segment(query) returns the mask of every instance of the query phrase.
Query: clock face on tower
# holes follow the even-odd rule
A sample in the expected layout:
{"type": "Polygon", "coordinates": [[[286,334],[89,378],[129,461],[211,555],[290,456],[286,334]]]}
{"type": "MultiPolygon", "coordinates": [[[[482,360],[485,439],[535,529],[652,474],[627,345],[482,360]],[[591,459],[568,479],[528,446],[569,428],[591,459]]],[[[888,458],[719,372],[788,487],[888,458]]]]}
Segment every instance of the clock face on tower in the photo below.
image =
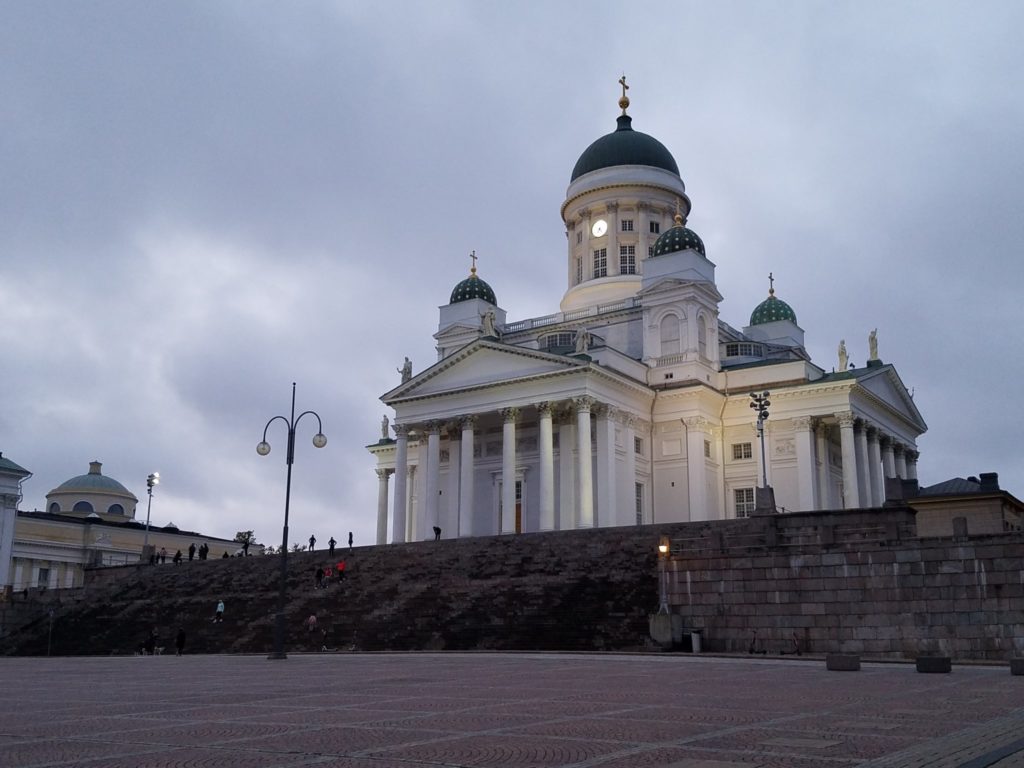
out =
{"type": "Polygon", "coordinates": [[[606,233],[607,229],[607,223],[603,219],[599,219],[592,225],[592,232],[593,236],[597,237],[601,237],[606,233]]]}

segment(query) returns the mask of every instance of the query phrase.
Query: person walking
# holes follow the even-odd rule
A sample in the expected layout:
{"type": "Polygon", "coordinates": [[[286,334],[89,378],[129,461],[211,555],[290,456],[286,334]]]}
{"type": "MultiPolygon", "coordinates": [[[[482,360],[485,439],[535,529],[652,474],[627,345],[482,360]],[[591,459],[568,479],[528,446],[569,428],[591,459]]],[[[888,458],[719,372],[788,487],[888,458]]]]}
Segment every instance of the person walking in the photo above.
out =
{"type": "Polygon", "coordinates": [[[177,565],[181,564],[183,557],[182,553],[180,549],[178,549],[173,559],[173,564],[177,565]]]}
{"type": "Polygon", "coordinates": [[[160,560],[161,564],[165,564],[166,562],[167,551],[165,547],[161,547],[160,552],[160,560]]]}
{"type": "Polygon", "coordinates": [[[346,564],[345,560],[340,560],[337,564],[336,568],[338,576],[339,584],[346,579],[346,564]]]}
{"type": "Polygon", "coordinates": [[[312,613],[308,618],[306,622],[308,630],[308,632],[312,634],[317,628],[318,621],[315,613],[312,613]]]}
{"type": "Polygon", "coordinates": [[[328,542],[329,546],[329,556],[333,558],[335,551],[335,547],[337,543],[333,536],[332,536],[328,542]]]}
{"type": "Polygon", "coordinates": [[[183,655],[186,639],[186,634],[184,628],[180,627],[177,633],[175,642],[176,648],[176,655],[179,656],[183,655]]]}
{"type": "Polygon", "coordinates": [[[315,569],[315,580],[317,589],[323,588],[323,571],[321,567],[317,566],[315,569]]]}
{"type": "Polygon", "coordinates": [[[350,531],[348,534],[348,544],[349,552],[351,553],[352,548],[353,544],[353,533],[350,531]]]}
{"type": "Polygon", "coordinates": [[[214,623],[222,623],[225,609],[225,605],[223,600],[219,600],[216,607],[214,619],[214,623]]]}
{"type": "Polygon", "coordinates": [[[248,552],[250,544],[250,540],[247,538],[243,543],[242,549],[243,551],[243,556],[248,556],[248,552]]]}
{"type": "Polygon", "coordinates": [[[316,540],[314,535],[311,535],[309,539],[309,551],[314,551],[316,540]]]}
{"type": "Polygon", "coordinates": [[[193,541],[188,548],[188,559],[191,563],[193,561],[196,553],[196,546],[193,541]]]}

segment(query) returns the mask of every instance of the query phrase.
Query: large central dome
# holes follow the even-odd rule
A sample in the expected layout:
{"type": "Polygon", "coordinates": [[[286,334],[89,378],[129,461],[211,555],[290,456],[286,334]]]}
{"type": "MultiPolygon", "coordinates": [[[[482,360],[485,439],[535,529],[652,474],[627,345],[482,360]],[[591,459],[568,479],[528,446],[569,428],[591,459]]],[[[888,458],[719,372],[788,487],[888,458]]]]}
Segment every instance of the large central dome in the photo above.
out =
{"type": "Polygon", "coordinates": [[[599,169],[623,165],[651,166],[679,175],[678,167],[672,155],[660,141],[648,135],[631,129],[631,116],[624,114],[617,118],[618,127],[615,131],[595,140],[580,156],[572,172],[571,182],[583,175],[599,169]]]}

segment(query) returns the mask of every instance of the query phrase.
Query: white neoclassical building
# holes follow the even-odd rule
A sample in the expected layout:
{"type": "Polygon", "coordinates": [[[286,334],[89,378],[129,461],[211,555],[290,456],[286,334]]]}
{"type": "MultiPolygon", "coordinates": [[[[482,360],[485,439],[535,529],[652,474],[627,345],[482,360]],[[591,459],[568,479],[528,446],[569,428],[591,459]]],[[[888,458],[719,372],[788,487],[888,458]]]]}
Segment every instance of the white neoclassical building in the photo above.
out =
{"type": "Polygon", "coordinates": [[[433,537],[436,525],[444,538],[670,521],[714,520],[749,515],[755,507],[755,489],[766,475],[780,512],[881,506],[885,477],[916,479],[917,440],[927,427],[894,367],[879,358],[875,333],[870,332],[866,366],[851,367],[843,342],[836,361],[820,366],[810,360],[794,310],[770,289],[742,329],[721,320],[714,267],[699,236],[686,226],[692,205],[672,154],[657,139],[632,129],[624,87],[616,130],[593,141],[576,162],[561,211],[567,234],[566,289],[558,313],[509,322],[491,287],[472,269],[441,308],[436,335],[438,362],[414,374],[407,359],[400,384],[380,399],[394,410],[392,438],[385,419],[380,440],[370,446],[379,480],[377,540],[399,542],[433,537]],[[762,454],[749,394],[767,391],[771,399],[762,454]]]}

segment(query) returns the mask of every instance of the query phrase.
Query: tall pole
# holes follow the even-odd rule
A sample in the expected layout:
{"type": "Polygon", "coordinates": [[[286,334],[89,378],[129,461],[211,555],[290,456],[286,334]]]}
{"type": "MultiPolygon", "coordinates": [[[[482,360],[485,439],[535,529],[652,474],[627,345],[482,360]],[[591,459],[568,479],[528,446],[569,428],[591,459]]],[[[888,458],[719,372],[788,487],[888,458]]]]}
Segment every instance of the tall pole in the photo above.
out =
{"type": "Polygon", "coordinates": [[[275,619],[274,648],[268,659],[287,659],[284,644],[286,629],[286,619],[285,614],[287,599],[288,540],[290,503],[290,492],[294,455],[296,426],[303,416],[310,414],[318,419],[318,431],[313,440],[313,445],[319,449],[326,445],[326,438],[322,433],[322,423],[318,414],[313,411],[306,411],[295,417],[296,384],[293,382],[290,417],[276,416],[270,419],[265,426],[263,440],[257,447],[257,453],[265,457],[270,451],[270,446],[266,439],[267,431],[271,423],[279,419],[286,423],[288,430],[288,440],[286,454],[286,490],[281,552],[281,568],[277,611],[275,619]]]}
{"type": "Polygon", "coordinates": [[[143,551],[148,544],[148,536],[150,524],[150,516],[153,492],[153,487],[159,483],[159,472],[153,472],[147,478],[147,490],[148,496],[146,525],[145,529],[143,551]]]}

